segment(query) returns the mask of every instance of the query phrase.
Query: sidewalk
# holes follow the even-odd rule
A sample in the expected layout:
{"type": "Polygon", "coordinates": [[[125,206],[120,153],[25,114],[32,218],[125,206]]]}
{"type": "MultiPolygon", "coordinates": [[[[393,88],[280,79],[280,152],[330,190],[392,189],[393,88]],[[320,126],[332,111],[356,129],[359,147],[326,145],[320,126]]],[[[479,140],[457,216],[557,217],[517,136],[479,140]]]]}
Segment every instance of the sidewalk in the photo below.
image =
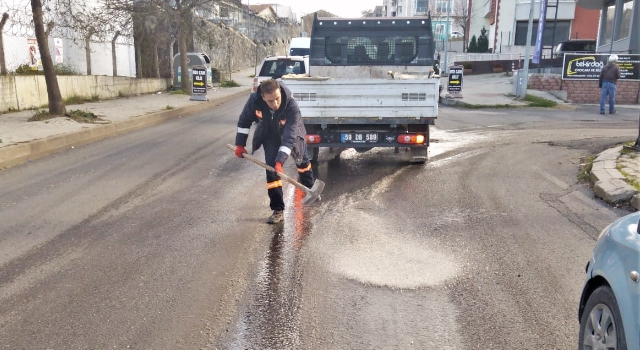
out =
{"type": "MultiPolygon", "coordinates": [[[[160,123],[168,119],[199,112],[240,96],[248,96],[255,70],[250,68],[232,74],[232,79],[242,86],[234,88],[215,88],[207,94],[208,101],[191,101],[188,95],[173,95],[166,92],[67,106],[67,111],[75,110],[90,111],[104,119],[105,124],[83,124],[64,118],[57,118],[46,121],[30,122],[26,121],[34,114],[32,110],[0,114],[0,169],[22,164],[35,159],[76,146],[106,138],[118,134],[160,123]]],[[[636,209],[640,209],[640,197],[637,190],[628,183],[640,182],[640,157],[626,155],[621,146],[606,150],[596,158],[590,175],[595,194],[609,203],[631,203],[636,209]],[[624,175],[617,168],[623,168],[624,175]]],[[[510,77],[502,73],[471,75],[464,77],[462,98],[449,98],[446,89],[447,77],[440,78],[445,87],[442,92],[441,105],[456,106],[463,104],[489,107],[499,105],[525,105],[524,102],[516,100],[512,95],[513,88],[510,77]]],[[[526,93],[557,102],[560,109],[572,109],[576,106],[555,97],[551,93],[529,89],[526,93]]],[[[619,106],[619,107],[640,109],[639,105],[619,106]]]]}
{"type": "Polygon", "coordinates": [[[92,112],[105,121],[100,124],[91,124],[79,123],[67,118],[59,117],[43,121],[27,122],[36,112],[29,110],[0,114],[0,169],[24,163],[62,150],[103,139],[118,134],[160,123],[168,119],[199,112],[241,96],[249,96],[255,68],[250,68],[232,74],[231,78],[241,87],[227,88],[214,87],[207,94],[208,101],[192,101],[188,95],[178,94],[171,94],[166,91],[145,95],[66,106],[67,111],[78,110],[92,112]]]}

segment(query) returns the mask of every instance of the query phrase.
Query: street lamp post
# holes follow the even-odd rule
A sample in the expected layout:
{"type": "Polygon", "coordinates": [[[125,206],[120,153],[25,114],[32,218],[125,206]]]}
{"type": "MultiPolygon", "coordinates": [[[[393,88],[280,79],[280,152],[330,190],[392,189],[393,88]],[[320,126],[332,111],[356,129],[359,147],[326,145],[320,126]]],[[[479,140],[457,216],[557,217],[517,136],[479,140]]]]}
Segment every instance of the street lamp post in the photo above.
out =
{"type": "MultiPolygon", "coordinates": [[[[448,76],[448,47],[450,32],[450,26],[449,22],[450,18],[450,14],[451,0],[448,0],[447,5],[447,14],[445,28],[444,52],[444,75],[448,76]]],[[[439,66],[443,66],[441,62],[439,66]]]]}

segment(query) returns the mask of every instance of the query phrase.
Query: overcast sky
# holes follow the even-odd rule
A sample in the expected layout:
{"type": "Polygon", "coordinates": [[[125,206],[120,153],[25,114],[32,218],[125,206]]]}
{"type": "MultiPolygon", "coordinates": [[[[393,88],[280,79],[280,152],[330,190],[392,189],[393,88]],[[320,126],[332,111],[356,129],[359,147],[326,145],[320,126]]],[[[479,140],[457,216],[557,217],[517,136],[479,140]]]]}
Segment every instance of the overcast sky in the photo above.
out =
{"type": "MultiPolygon", "coordinates": [[[[324,10],[339,16],[342,17],[361,17],[361,12],[364,10],[373,10],[375,6],[380,6],[383,4],[383,0],[324,0],[320,1],[306,0],[276,0],[272,1],[266,0],[249,0],[249,4],[279,4],[289,6],[291,7],[293,12],[300,16],[320,10],[324,10]]],[[[242,0],[243,4],[247,4],[247,0],[242,0]]]]}

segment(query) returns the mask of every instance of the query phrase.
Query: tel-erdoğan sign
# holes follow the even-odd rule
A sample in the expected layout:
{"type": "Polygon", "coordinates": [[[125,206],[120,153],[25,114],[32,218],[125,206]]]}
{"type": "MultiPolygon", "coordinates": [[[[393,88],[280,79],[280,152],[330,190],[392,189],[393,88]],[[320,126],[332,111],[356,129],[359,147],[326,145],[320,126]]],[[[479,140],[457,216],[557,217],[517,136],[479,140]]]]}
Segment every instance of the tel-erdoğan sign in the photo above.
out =
{"type": "MultiPolygon", "coordinates": [[[[564,55],[562,75],[562,80],[598,80],[600,72],[608,61],[609,54],[570,54],[568,53],[564,55]]],[[[640,80],[640,55],[618,55],[618,65],[620,68],[622,80],[640,80]]]]}

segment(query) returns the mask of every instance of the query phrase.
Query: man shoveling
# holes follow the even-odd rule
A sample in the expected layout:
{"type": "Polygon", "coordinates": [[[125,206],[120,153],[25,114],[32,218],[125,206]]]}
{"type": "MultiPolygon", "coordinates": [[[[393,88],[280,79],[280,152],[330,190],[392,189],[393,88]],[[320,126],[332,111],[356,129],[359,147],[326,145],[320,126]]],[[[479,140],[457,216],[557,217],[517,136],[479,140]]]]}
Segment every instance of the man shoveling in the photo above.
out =
{"type": "MultiPolygon", "coordinates": [[[[244,154],[248,153],[245,148],[251,125],[256,123],[252,145],[252,153],[263,146],[265,155],[267,187],[268,195],[270,199],[270,207],[273,212],[267,221],[271,225],[283,220],[284,203],[281,176],[277,173],[284,174],[282,166],[291,155],[295,161],[300,181],[305,188],[312,188],[315,182],[305,140],[306,132],[297,103],[293,98],[290,90],[282,83],[273,79],[262,81],[256,92],[251,94],[239,117],[235,146],[235,156],[242,158],[244,154]]],[[[319,198],[319,192],[315,199],[319,198]]]]}

